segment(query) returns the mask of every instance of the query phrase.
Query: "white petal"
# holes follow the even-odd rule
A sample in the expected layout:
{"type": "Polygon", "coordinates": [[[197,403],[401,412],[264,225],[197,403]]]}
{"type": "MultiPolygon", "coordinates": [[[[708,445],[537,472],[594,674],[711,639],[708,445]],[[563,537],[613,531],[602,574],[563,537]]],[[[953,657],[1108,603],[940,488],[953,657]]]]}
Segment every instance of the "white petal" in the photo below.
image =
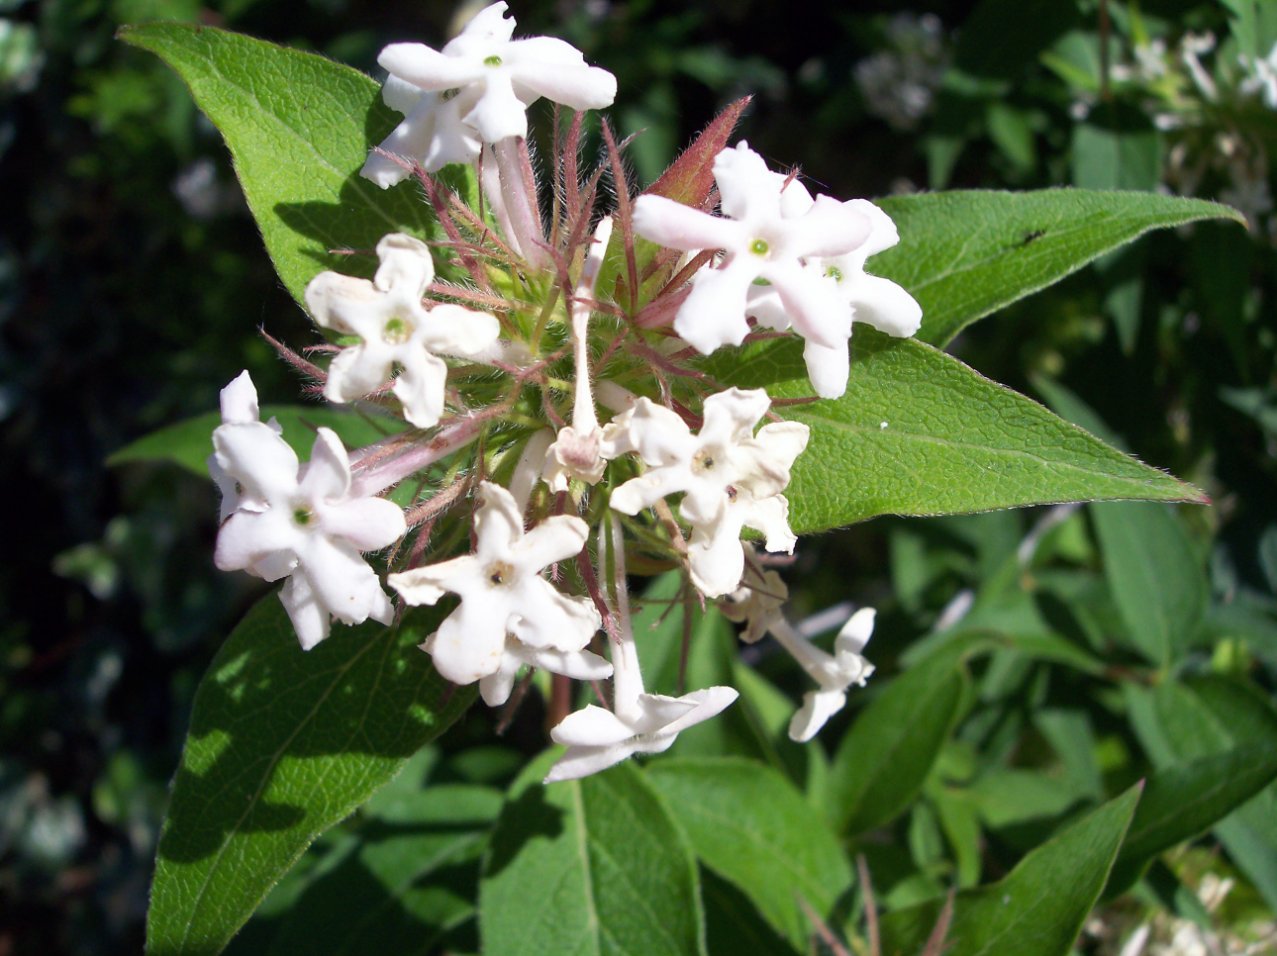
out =
{"type": "Polygon", "coordinates": [[[763,273],[773,284],[795,329],[804,337],[831,348],[846,342],[851,330],[852,313],[837,282],[814,268],[804,268],[788,263],[769,264],[763,273]]]}
{"type": "Polygon", "coordinates": [[[432,352],[469,356],[479,353],[497,340],[500,332],[500,323],[494,315],[450,304],[439,304],[430,308],[420,326],[424,343],[432,352]]]}
{"type": "Polygon", "coordinates": [[[811,209],[803,217],[787,221],[793,224],[787,232],[790,238],[797,246],[796,254],[803,257],[827,258],[844,254],[863,245],[870,235],[871,221],[851,202],[841,202],[831,197],[822,195],[817,197],[811,209]]]}
{"type": "Polygon", "coordinates": [[[632,742],[600,747],[569,747],[565,754],[553,765],[543,782],[547,784],[585,777],[604,770],[629,757],[634,753],[635,747],[632,742]]]}
{"type": "Polygon", "coordinates": [[[921,306],[904,288],[887,279],[862,273],[851,280],[847,294],[853,309],[852,316],[854,321],[866,323],[888,334],[898,337],[912,336],[920,327],[922,316],[921,306]]]}
{"type": "Polygon", "coordinates": [[[839,398],[845,393],[849,376],[849,345],[845,342],[840,346],[826,347],[813,340],[806,340],[804,347],[804,354],[808,375],[814,390],[819,397],[826,399],[839,398]]]}
{"type": "Polygon", "coordinates": [[[709,354],[722,345],[739,345],[750,331],[745,315],[748,291],[759,274],[756,258],[743,253],[721,268],[700,270],[694,278],[692,290],[675,317],[674,328],[679,336],[703,354],[709,354]]]}
{"type": "Polygon", "coordinates": [[[729,220],[713,216],[665,197],[645,194],[636,199],[633,210],[632,223],[635,234],[661,245],[686,251],[699,251],[705,249],[739,249],[747,239],[740,225],[729,220]]]}
{"type": "Polygon", "coordinates": [[[558,515],[547,518],[527,533],[511,548],[511,555],[522,573],[534,574],[550,565],[575,556],[582,550],[589,533],[589,527],[582,519],[568,515],[558,515]]]}
{"type": "Polygon", "coordinates": [[[751,285],[747,297],[746,314],[757,319],[761,325],[779,331],[784,331],[790,327],[791,321],[780,297],[774,287],[770,285],[751,285]]]}
{"type": "Polygon", "coordinates": [[[328,612],[319,603],[303,574],[295,574],[289,578],[280,592],[279,597],[287,612],[303,650],[310,650],[329,635],[330,627],[330,618],[328,612]]]}
{"type": "Polygon", "coordinates": [[[368,344],[362,344],[344,348],[335,356],[329,366],[324,395],[330,402],[341,403],[353,401],[366,395],[378,388],[390,379],[393,365],[394,351],[375,338],[368,344]]]}
{"type": "Polygon", "coordinates": [[[382,90],[382,98],[385,105],[399,113],[408,115],[419,105],[425,93],[418,87],[394,75],[389,75],[386,80],[382,90]]]}
{"type": "Polygon", "coordinates": [[[771,553],[783,552],[792,554],[797,540],[788,523],[788,500],[780,494],[751,502],[746,506],[745,525],[763,533],[765,538],[765,549],[771,553]]]}
{"type": "Polygon", "coordinates": [[[511,611],[508,627],[523,643],[536,648],[553,648],[564,651],[579,651],[588,644],[601,625],[601,618],[597,609],[589,598],[564,596],[543,578],[533,576],[523,580],[510,594],[509,605],[511,611]]]}
{"type": "Polygon", "coordinates": [[[586,66],[581,53],[563,40],[547,37],[532,37],[513,42],[508,49],[507,60],[517,86],[526,87],[533,95],[525,100],[530,103],[534,97],[544,97],[575,110],[601,109],[611,105],[615,99],[617,84],[616,77],[602,68],[586,66]]]}
{"type": "Polygon", "coordinates": [[[770,399],[764,389],[741,389],[733,387],[710,396],[703,402],[703,424],[697,436],[703,444],[720,444],[750,439],[754,427],[766,413],[770,405],[770,399]]]}
{"type": "Polygon", "coordinates": [[[394,43],[384,48],[378,56],[378,64],[392,74],[422,90],[431,91],[441,91],[466,85],[480,78],[484,68],[464,59],[450,56],[419,43],[394,43]]]}
{"type": "Polygon", "coordinates": [[[791,720],[788,732],[791,739],[797,742],[807,742],[822,728],[829,718],[843,708],[846,698],[845,693],[838,691],[822,690],[807,692],[804,696],[804,704],[791,720]]]}
{"type": "Polygon", "coordinates": [[[446,561],[389,575],[387,581],[411,606],[433,605],[447,593],[454,591],[482,574],[484,563],[471,554],[446,561]]]}
{"type": "Polygon", "coordinates": [[[867,199],[853,199],[846,204],[864,216],[870,224],[869,235],[859,247],[853,251],[852,255],[859,256],[859,265],[862,269],[866,259],[896,245],[899,241],[898,230],[890,216],[867,199]]]}
{"type": "Polygon", "coordinates": [[[220,407],[223,424],[242,423],[255,423],[259,421],[260,414],[256,389],[246,369],[220,391],[220,407]]]}
{"type": "Polygon", "coordinates": [[[270,425],[249,423],[217,427],[213,433],[214,454],[220,467],[244,486],[245,493],[254,498],[271,501],[288,498],[294,493],[297,484],[298,458],[291,448],[270,425]]]}
{"type": "Polygon", "coordinates": [[[435,273],[432,255],[428,246],[420,240],[402,233],[393,233],[385,236],[380,240],[376,248],[380,263],[374,279],[374,286],[384,291],[392,288],[401,289],[405,295],[418,299],[423,295],[426,287],[433,279],[435,273]]]}
{"type": "Polygon", "coordinates": [[[319,326],[332,329],[342,334],[354,334],[366,339],[380,336],[383,320],[380,294],[368,280],[352,277],[329,271],[318,273],[308,284],[305,293],[306,307],[319,326]]]}
{"type": "Polygon", "coordinates": [[[835,649],[837,653],[848,652],[858,654],[863,650],[871,636],[874,628],[876,613],[875,609],[867,607],[859,610],[846,622],[835,639],[835,649]]]}
{"type": "Polygon", "coordinates": [[[523,522],[522,515],[510,492],[500,485],[486,481],[480,483],[479,493],[476,498],[475,531],[477,542],[477,555],[486,561],[495,560],[509,560],[512,549],[523,537],[523,522]]]}
{"type": "Polygon", "coordinates": [[[688,549],[689,567],[693,584],[707,598],[719,597],[735,590],[739,586],[744,570],[744,553],[739,537],[739,524],[723,522],[717,527],[706,529],[694,527],[688,549]]]}
{"type": "Polygon", "coordinates": [[[507,652],[499,668],[494,672],[479,678],[479,688],[481,697],[488,706],[495,707],[504,704],[509,698],[514,682],[522,662],[507,652]]]}
{"type": "Polygon", "coordinates": [[[501,666],[506,638],[506,625],[511,609],[498,600],[464,600],[441,624],[439,628],[423,645],[431,655],[436,668],[442,676],[456,684],[464,685],[469,684],[497,671],[501,666]]]}
{"type": "Polygon", "coordinates": [[[219,529],[214,554],[214,564],[220,570],[250,570],[262,560],[262,556],[274,552],[287,552],[287,561],[283,566],[273,565],[266,571],[283,570],[268,577],[261,574],[267,580],[275,580],[290,573],[296,562],[291,546],[297,542],[296,533],[288,519],[272,511],[264,513],[239,511],[231,515],[219,529]]]}
{"type": "Polygon", "coordinates": [[[399,506],[385,499],[369,497],[349,500],[323,508],[319,515],[321,529],[325,534],[346,540],[357,550],[362,552],[375,550],[388,546],[406,533],[407,529],[403,511],[399,506]]]}
{"type": "Polygon", "coordinates": [[[716,155],[713,165],[713,171],[720,194],[720,207],[724,215],[739,220],[755,217],[761,213],[765,216],[778,216],[780,212],[780,186],[784,178],[768,169],[766,163],[760,155],[748,147],[746,141],[741,141],[733,148],[726,148],[716,155]]]}
{"type": "Polygon", "coordinates": [[[389,619],[391,609],[388,599],[382,590],[377,575],[353,548],[343,542],[330,540],[319,534],[306,535],[308,547],[298,555],[301,566],[319,603],[338,619],[350,624],[362,623],[370,617],[389,619]]]}
{"type": "Polygon", "coordinates": [[[530,665],[556,674],[560,674],[576,680],[602,680],[612,676],[613,668],[610,662],[598,655],[584,650],[572,652],[559,650],[552,648],[524,648],[519,651],[520,658],[530,665]]]}
{"type": "Polygon", "coordinates": [[[588,705],[581,710],[568,715],[550,731],[551,739],[557,743],[575,746],[596,747],[613,745],[627,740],[635,734],[633,728],[609,710],[593,705],[588,705]]]}
{"type": "Polygon", "coordinates": [[[665,733],[676,734],[694,725],[715,717],[738,698],[739,694],[734,688],[722,686],[715,686],[694,691],[683,696],[680,700],[696,704],[694,708],[665,727],[665,733]]]}
{"type": "Polygon", "coordinates": [[[340,440],[330,428],[320,427],[312,447],[311,458],[303,470],[298,486],[298,491],[307,501],[316,502],[344,499],[349,491],[351,480],[349,458],[340,440]]]}
{"type": "Polygon", "coordinates": [[[525,137],[527,133],[526,107],[516,94],[509,77],[501,73],[494,73],[487,76],[484,91],[473,109],[463,117],[463,121],[475,128],[484,142],[493,143],[512,137],[525,137]]]}
{"type": "Polygon", "coordinates": [[[446,386],[447,366],[442,360],[413,343],[409,343],[399,351],[403,369],[397,377],[392,390],[403,406],[403,417],[416,428],[429,428],[435,425],[443,414],[446,386]]]}

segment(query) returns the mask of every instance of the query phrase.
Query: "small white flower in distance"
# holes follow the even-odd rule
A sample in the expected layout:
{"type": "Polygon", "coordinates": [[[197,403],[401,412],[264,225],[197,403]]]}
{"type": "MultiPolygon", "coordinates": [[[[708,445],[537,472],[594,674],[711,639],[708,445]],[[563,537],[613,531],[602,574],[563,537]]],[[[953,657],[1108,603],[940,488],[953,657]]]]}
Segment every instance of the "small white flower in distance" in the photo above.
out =
{"type": "MultiPolygon", "coordinates": [[[[871,225],[865,242],[843,255],[810,260],[806,270],[818,271],[834,281],[842,301],[849,306],[852,321],[866,323],[883,332],[898,337],[910,337],[920,328],[922,308],[910,294],[895,282],[865,273],[867,258],[898,244],[898,231],[889,216],[868,200],[856,199],[845,203],[860,212],[871,225]]],[[[806,339],[804,354],[809,377],[817,394],[823,398],[836,398],[845,393],[849,372],[849,354],[845,341],[831,347],[806,334],[792,319],[776,289],[770,286],[754,286],[750,289],[748,312],[764,325],[782,331],[793,325],[806,339]]]]}
{"type": "Polygon", "coordinates": [[[689,546],[689,564],[693,583],[707,597],[717,597],[736,590],[744,570],[744,554],[739,535],[745,526],[764,533],[766,550],[791,552],[796,540],[788,524],[788,502],[781,493],[789,483],[791,465],[807,444],[810,429],[798,422],[767,423],[754,435],[753,430],[771,404],[764,390],[729,389],[705,399],[703,424],[697,436],[675,412],[642,398],[605,428],[604,437],[614,455],[635,451],[650,470],[615,489],[610,500],[612,508],[631,516],[671,494],[684,491],[679,513],[693,528],[689,546]]]}
{"type": "Polygon", "coordinates": [[[494,483],[481,482],[475,518],[476,553],[388,576],[388,582],[412,605],[433,605],[448,592],[460,596],[461,603],[423,644],[441,675],[458,685],[481,681],[481,690],[489,704],[504,702],[520,662],[578,678],[593,679],[608,676],[608,662],[584,649],[601,625],[601,617],[589,598],[564,596],[540,574],[544,568],[579,554],[589,533],[586,523],[573,515],[552,516],[525,533],[521,511],[510,492],[494,483]]]}
{"type": "Polygon", "coordinates": [[[637,753],[659,753],[669,749],[681,731],[716,716],[739,696],[731,687],[715,686],[677,697],[645,693],[633,637],[628,636],[613,645],[614,711],[591,705],[564,718],[550,733],[554,742],[568,746],[567,750],[544,778],[545,783],[581,778],[601,771],[637,753]]]}
{"type": "MultiPolygon", "coordinates": [[[[544,36],[512,40],[515,21],[504,16],[508,5],[502,1],[483,8],[441,52],[419,43],[396,43],[384,48],[377,61],[390,75],[384,97],[388,105],[407,116],[380,148],[419,162],[430,172],[451,161],[468,161],[477,157],[480,142],[492,143],[511,137],[527,136],[526,108],[542,96],[575,110],[606,108],[616,95],[616,77],[601,68],[588,66],[581,53],[565,41],[544,36]]],[[[384,188],[404,178],[407,172],[385,156],[372,155],[362,173],[384,188]]]]}
{"type": "Polygon", "coordinates": [[[818,270],[803,267],[808,260],[832,258],[853,252],[868,238],[872,225],[858,206],[821,195],[815,199],[798,182],[768,170],[762,158],[743,142],[716,155],[713,168],[724,218],[712,216],[664,197],[645,195],[636,200],[633,219],[635,233],[662,245],[687,251],[718,249],[725,253],[720,264],[700,270],[694,278],[692,291],[675,315],[674,330],[704,355],[725,344],[739,345],[749,331],[745,312],[752,287],[761,279],[773,287],[791,323],[804,337],[826,348],[844,347],[850,333],[851,315],[835,280],[818,270]]]}
{"type": "Polygon", "coordinates": [[[331,429],[319,428],[310,460],[304,467],[274,427],[241,419],[256,406],[256,396],[246,373],[223,391],[224,404],[231,407],[236,418],[213,431],[214,461],[221,471],[240,486],[238,506],[219,529],[214,559],[219,570],[245,570],[270,582],[289,577],[280,595],[303,647],[308,650],[329,635],[330,616],[352,625],[371,618],[389,624],[394,612],[372,569],[359,553],[386,547],[407,531],[401,508],[381,498],[352,496],[350,466],[344,447],[331,429]]]}
{"type": "Polygon", "coordinates": [[[355,400],[391,380],[396,365],[402,369],[394,379],[393,392],[402,404],[405,419],[421,429],[436,425],[443,410],[447,366],[438,354],[474,357],[496,341],[501,327],[493,315],[450,304],[436,304],[427,309],[421,302],[425,289],[435,275],[430,249],[422,242],[404,234],[389,234],[377,244],[380,265],[372,282],[329,271],[318,274],[308,285],[304,297],[317,325],[360,338],[360,344],[341,349],[329,367],[325,398],[338,403],[355,400]]]}
{"type": "Polygon", "coordinates": [[[1260,94],[1266,107],[1271,110],[1277,110],[1277,44],[1275,44],[1265,58],[1243,56],[1239,58],[1242,66],[1247,74],[1240,87],[1241,91],[1248,94],[1260,94]]]}
{"type": "Polygon", "coordinates": [[[872,633],[875,616],[874,608],[863,608],[852,615],[837,635],[832,655],[816,647],[794,629],[782,615],[776,614],[768,628],[778,641],[819,685],[819,689],[805,693],[803,705],[792,719],[789,728],[789,736],[798,743],[810,740],[832,716],[845,705],[847,688],[852,685],[862,686],[875,669],[861,654],[872,633]]]}

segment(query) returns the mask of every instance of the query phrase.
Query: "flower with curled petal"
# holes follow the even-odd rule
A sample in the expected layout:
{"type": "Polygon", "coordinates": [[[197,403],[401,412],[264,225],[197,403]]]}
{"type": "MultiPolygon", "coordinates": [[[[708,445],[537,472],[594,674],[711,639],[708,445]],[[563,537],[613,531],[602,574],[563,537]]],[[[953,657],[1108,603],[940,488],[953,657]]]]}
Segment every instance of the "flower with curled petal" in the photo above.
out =
{"type": "Polygon", "coordinates": [[[771,285],[795,328],[806,338],[827,348],[844,347],[850,333],[851,315],[833,278],[805,267],[806,261],[848,255],[869,237],[871,224],[859,208],[823,195],[813,199],[800,183],[768,170],[763,159],[743,142],[718,154],[712,166],[721,197],[722,217],[713,216],[664,197],[645,195],[635,200],[633,227],[639,236],[669,247],[690,252],[708,249],[723,250],[721,263],[697,272],[691,291],[674,318],[674,330],[704,355],[725,344],[739,345],[749,332],[746,309],[751,288],[760,280],[771,285]]]}
{"type": "MultiPolygon", "coordinates": [[[[381,144],[381,150],[420,162],[430,172],[451,161],[476,159],[480,143],[494,143],[510,137],[527,137],[526,107],[543,97],[576,110],[597,109],[610,105],[616,96],[616,77],[601,68],[587,66],[581,53],[565,41],[547,37],[512,38],[515,22],[505,17],[507,3],[499,2],[482,9],[440,52],[420,43],[395,43],[384,48],[377,61],[390,75],[384,97],[389,106],[407,114],[404,122],[381,144]]],[[[385,156],[374,153],[361,173],[384,188],[406,177],[407,171],[385,156]]]]}
{"type": "Polygon", "coordinates": [[[676,697],[645,693],[633,637],[628,635],[613,644],[613,711],[592,705],[569,715],[551,730],[551,738],[557,743],[567,745],[567,750],[553,766],[545,778],[545,783],[576,779],[599,772],[637,753],[660,753],[671,747],[680,732],[717,715],[738,697],[738,692],[731,687],[715,686],[676,697]]]}
{"type": "MultiPolygon", "coordinates": [[[[222,424],[217,431],[225,435],[237,430],[260,434],[262,429],[267,429],[277,436],[282,436],[282,426],[273,418],[266,424],[261,423],[256,389],[247,371],[243,371],[219,393],[222,424]]],[[[206,461],[208,470],[220,493],[219,523],[224,521],[242,506],[252,510],[261,510],[267,506],[258,489],[248,489],[237,479],[225,471],[214,452],[206,461]]]]}
{"type": "Polygon", "coordinates": [[[482,481],[475,517],[476,553],[388,576],[388,581],[410,605],[433,605],[447,593],[457,594],[461,601],[423,645],[441,675],[459,685],[479,681],[481,693],[490,705],[505,701],[518,668],[522,662],[580,679],[598,679],[612,672],[606,661],[584,649],[601,625],[601,617],[590,599],[564,596],[540,574],[544,568],[580,553],[589,531],[584,521],[572,515],[552,516],[525,533],[521,511],[510,492],[498,485],[482,481]]]}
{"type": "Polygon", "coordinates": [[[214,559],[220,570],[245,570],[268,581],[289,578],[280,594],[303,648],[308,650],[328,636],[331,616],[352,625],[371,618],[389,624],[394,611],[372,568],[360,556],[360,552],[384,548],[407,531],[402,509],[387,500],[351,495],[351,472],[346,450],[330,429],[319,428],[310,460],[304,467],[275,427],[243,419],[247,411],[256,409],[256,394],[245,372],[223,391],[223,404],[233,409],[234,418],[213,431],[215,465],[240,488],[234,509],[219,530],[214,559]]]}
{"type": "Polygon", "coordinates": [[[331,402],[347,402],[367,394],[391,379],[395,367],[402,369],[394,379],[393,393],[401,400],[405,419],[421,429],[435,425],[443,411],[447,366],[438,354],[474,357],[497,341],[500,327],[495,316],[450,304],[436,304],[427,309],[421,302],[424,291],[435,275],[430,249],[422,242],[405,234],[389,234],[376,246],[380,264],[372,282],[328,271],[319,274],[306,286],[305,301],[318,325],[360,338],[359,344],[342,349],[331,362],[324,394],[331,402]]]}
{"type": "Polygon", "coordinates": [[[745,566],[740,534],[745,526],[764,533],[766,550],[791,552],[796,540],[788,524],[788,502],[780,492],[789,484],[791,465],[807,444],[810,429],[798,422],[775,422],[753,431],[771,403],[764,390],[731,389],[706,398],[702,428],[696,436],[677,414],[642,397],[603,431],[613,456],[635,451],[649,468],[645,473],[623,484],[611,494],[611,507],[630,516],[673,493],[684,492],[679,513],[693,528],[688,553],[692,581],[706,597],[717,597],[737,589],[745,566]]]}

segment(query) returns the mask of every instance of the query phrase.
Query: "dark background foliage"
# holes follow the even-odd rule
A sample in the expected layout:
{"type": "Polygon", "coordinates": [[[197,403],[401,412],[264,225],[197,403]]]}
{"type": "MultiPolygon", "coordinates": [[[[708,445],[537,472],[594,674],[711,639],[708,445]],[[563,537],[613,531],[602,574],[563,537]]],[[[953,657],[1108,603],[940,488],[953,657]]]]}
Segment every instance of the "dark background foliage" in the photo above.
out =
{"type": "MultiPolygon", "coordinates": [[[[0,954],[138,951],[155,839],[197,681],[220,640],[259,591],[247,580],[213,573],[214,497],[208,482],[170,467],[106,466],[110,453],[161,425],[216,407],[217,389],[247,366],[266,400],[289,400],[296,383],[254,330],[297,344],[312,341],[307,321],[278,284],[240,197],[222,144],[175,77],[156,60],[113,40],[117,25],[162,17],[200,21],[321,52],[375,74],[375,53],[391,39],[442,41],[454,12],[450,4],[255,0],[0,0],[0,440],[6,554],[0,594],[0,954]]],[[[520,32],[562,34],[619,76],[621,94],[610,115],[624,134],[643,130],[630,151],[636,185],[644,183],[725,103],[748,92],[756,96],[740,132],[777,165],[797,164],[819,189],[841,197],[881,195],[902,188],[1093,186],[1155,187],[1166,171],[1171,143],[1153,130],[1144,101],[1102,96],[1078,119],[1079,92],[1042,61],[1063,35],[1111,32],[1111,57],[1129,54],[1129,23],[1118,17],[1106,29],[1098,3],[921,2],[910,9],[939,16],[931,105],[917,116],[886,119],[854,77],[857,64],[900,43],[889,18],[903,3],[729,2],[678,4],[593,1],[517,3],[520,32]],[[1134,171],[1113,182],[1099,148],[1116,148],[1134,171]]],[[[1136,455],[1207,488],[1216,506],[1184,513],[1209,560],[1212,592],[1220,599],[1250,594],[1272,650],[1271,597],[1277,580],[1277,498],[1273,493],[1277,412],[1271,315],[1273,249],[1263,220],[1249,237],[1232,226],[1201,225],[1187,235],[1159,235],[964,335],[954,349],[970,364],[1008,385],[1054,401],[1053,382],[1082,397],[1136,455]]],[[[880,522],[804,546],[802,604],[813,608],[848,597],[879,604],[898,642],[925,631],[959,588],[980,585],[978,542],[961,522],[880,522]],[[919,538],[929,548],[926,569],[902,580],[901,553],[919,538]],[[849,594],[842,566],[857,574],[849,594]]],[[[1213,3],[1164,0],[1143,4],[1143,14],[1173,38],[1189,27],[1227,32],[1226,11],[1213,3]]],[[[1215,198],[1227,184],[1208,172],[1197,193],[1215,198]]],[[[1273,137],[1270,115],[1252,121],[1257,137],[1273,137]]]]}

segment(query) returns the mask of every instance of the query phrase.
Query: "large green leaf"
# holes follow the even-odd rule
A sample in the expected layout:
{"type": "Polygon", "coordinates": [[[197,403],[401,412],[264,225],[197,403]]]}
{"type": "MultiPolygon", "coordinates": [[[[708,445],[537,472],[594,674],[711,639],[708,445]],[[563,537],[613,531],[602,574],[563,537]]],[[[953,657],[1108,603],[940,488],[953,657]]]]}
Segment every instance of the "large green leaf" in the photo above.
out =
{"type": "MultiPolygon", "coordinates": [[[[950,356],[919,342],[892,339],[870,329],[858,329],[852,341],[852,364],[847,392],[842,398],[783,408],[782,415],[811,426],[810,444],[796,462],[787,495],[791,504],[791,524],[797,534],[829,529],[882,514],[929,515],[972,512],[1064,501],[1120,499],[1203,500],[1197,490],[1112,448],[1029,399],[987,379],[950,356]]],[[[711,364],[714,372],[732,384],[747,387],[768,386],[770,394],[781,399],[811,394],[798,341],[780,340],[711,364]]]]}
{"type": "MultiPolygon", "coordinates": [[[[1065,956],[1101,891],[1140,797],[1138,788],[1133,788],[1062,830],[1047,842],[1030,852],[1001,882],[958,893],[943,952],[948,956],[997,956],[1022,953],[1037,956],[1065,956]]],[[[942,901],[934,901],[888,914],[882,922],[883,953],[916,953],[922,950],[940,912],[942,901]]]]}
{"type": "Polygon", "coordinates": [[[835,817],[841,829],[854,834],[884,824],[905,810],[925,780],[959,715],[968,679],[960,656],[939,653],[899,675],[859,714],[838,749],[830,769],[829,791],[835,817]]]}
{"type": "Polygon", "coordinates": [[[1201,626],[1208,601],[1207,582],[1195,544],[1175,514],[1166,506],[1150,503],[1107,503],[1092,506],[1091,511],[1104,559],[1105,576],[1132,643],[1151,662],[1165,667],[1182,655],[1201,626]]]}
{"type": "Polygon", "coordinates": [[[705,953],[698,872],[690,849],[664,802],[633,764],[626,763],[585,779],[544,786],[541,781],[555,752],[533,763],[513,786],[494,833],[480,888],[480,931],[486,956],[538,953],[578,956],[616,954],[659,956],[705,953]]]}
{"type": "Polygon", "coordinates": [[[372,623],[355,628],[336,627],[329,639],[308,653],[301,650],[280,602],[271,595],[257,604],[219,651],[196,694],[191,725],[161,838],[148,918],[148,951],[156,956],[220,952],[273,885],[318,834],[345,817],[396,774],[409,756],[444,730],[470,704],[472,693],[454,690],[434,672],[427,657],[416,650],[438,616],[433,610],[408,616],[397,630],[372,623]]]}
{"type": "Polygon", "coordinates": [[[898,225],[901,243],[869,261],[869,270],[898,282],[918,299],[924,311],[920,339],[943,347],[966,325],[1061,279],[1102,255],[1153,229],[1171,227],[1201,219],[1230,218],[1244,224],[1242,217],[1230,208],[1211,202],[1158,195],[1153,193],[1056,189],[1033,192],[957,191],[886,198],[879,203],[898,225]]]}
{"type": "MultiPolygon", "coordinates": [[[[342,410],[319,406],[266,406],[261,409],[262,420],[277,419],[283,430],[283,437],[303,459],[309,456],[317,427],[332,428],[349,449],[372,443],[388,434],[401,431],[406,427],[402,420],[385,417],[369,417],[350,410],[342,410]]],[[[136,462],[170,462],[206,478],[208,474],[206,462],[212,451],[212,431],[222,423],[219,412],[211,412],[167,426],[134,441],[113,453],[106,462],[112,466],[136,462]]]]}
{"type": "Polygon", "coordinates": [[[762,916],[800,951],[805,951],[815,929],[803,907],[803,902],[822,919],[829,920],[836,900],[851,883],[851,870],[836,838],[796,789],[777,772],[757,762],[730,758],[663,761],[653,764],[647,777],[677,811],[677,818],[702,863],[742,891],[758,909],[762,916]]]}
{"type": "Polygon", "coordinates": [[[121,39],[157,54],[183,77],[199,106],[222,134],[230,150],[238,176],[269,253],[286,288],[299,303],[308,280],[325,268],[353,271],[348,257],[329,253],[335,249],[371,250],[386,233],[402,231],[425,237],[432,221],[430,208],[410,186],[383,190],[358,175],[370,147],[385,137],[402,117],[382,104],[377,83],[364,74],[324,58],[216,29],[176,23],[150,23],[121,29],[121,39]]]}

